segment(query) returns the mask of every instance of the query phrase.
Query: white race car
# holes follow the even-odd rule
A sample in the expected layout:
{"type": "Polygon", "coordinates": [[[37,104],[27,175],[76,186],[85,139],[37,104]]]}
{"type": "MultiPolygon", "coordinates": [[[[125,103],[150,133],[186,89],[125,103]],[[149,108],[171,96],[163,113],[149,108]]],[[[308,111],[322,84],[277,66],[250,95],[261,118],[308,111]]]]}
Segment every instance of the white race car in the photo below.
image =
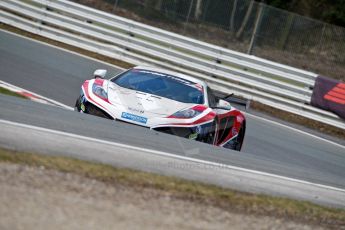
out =
{"type": "Polygon", "coordinates": [[[244,115],[238,110],[231,106],[229,102],[216,97],[213,92],[204,81],[179,73],[151,67],[138,66],[125,71],[108,80],[104,80],[107,70],[96,70],[94,74],[95,78],[84,82],[81,88],[81,93],[76,103],[75,107],[77,111],[146,127],[154,130],[227,148],[240,151],[242,146],[245,134],[246,122],[244,115]]]}

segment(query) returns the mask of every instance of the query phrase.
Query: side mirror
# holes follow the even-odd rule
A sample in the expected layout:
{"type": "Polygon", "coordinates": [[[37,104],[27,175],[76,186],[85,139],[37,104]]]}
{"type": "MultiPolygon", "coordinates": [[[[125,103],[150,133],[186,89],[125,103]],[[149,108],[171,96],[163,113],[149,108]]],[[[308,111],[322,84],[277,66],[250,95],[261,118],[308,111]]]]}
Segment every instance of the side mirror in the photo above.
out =
{"type": "Polygon", "coordinates": [[[220,99],[219,98],[218,104],[217,102],[216,108],[227,110],[230,110],[231,108],[231,104],[228,102],[224,100],[220,99]]]}
{"type": "Polygon", "coordinates": [[[94,78],[99,78],[104,79],[106,75],[107,71],[108,70],[102,69],[99,69],[95,70],[94,74],[94,78]]]}

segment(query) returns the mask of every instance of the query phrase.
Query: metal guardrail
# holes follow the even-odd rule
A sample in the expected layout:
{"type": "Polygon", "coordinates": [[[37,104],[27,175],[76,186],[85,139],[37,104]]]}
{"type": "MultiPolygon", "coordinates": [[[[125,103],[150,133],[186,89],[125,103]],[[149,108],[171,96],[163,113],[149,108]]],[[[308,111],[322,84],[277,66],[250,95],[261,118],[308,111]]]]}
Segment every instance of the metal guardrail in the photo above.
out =
{"type": "Polygon", "coordinates": [[[309,105],[316,74],[249,55],[244,54],[213,45],[150,26],[110,14],[65,0],[32,0],[28,1],[10,0],[3,0],[0,4],[0,18],[2,23],[6,23],[30,32],[111,57],[118,58],[136,64],[151,64],[168,68],[204,79],[215,89],[226,93],[233,92],[242,97],[260,102],[264,104],[300,115],[331,125],[345,129],[345,123],[334,114],[309,105]]]}

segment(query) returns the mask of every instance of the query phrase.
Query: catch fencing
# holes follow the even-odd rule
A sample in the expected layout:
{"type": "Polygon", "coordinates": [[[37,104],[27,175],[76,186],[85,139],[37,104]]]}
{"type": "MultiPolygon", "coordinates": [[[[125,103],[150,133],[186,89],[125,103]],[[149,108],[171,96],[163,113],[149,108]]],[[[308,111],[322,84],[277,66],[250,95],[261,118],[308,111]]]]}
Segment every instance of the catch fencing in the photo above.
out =
{"type": "Polygon", "coordinates": [[[331,77],[345,82],[345,28],[329,24],[266,5],[253,0],[96,0],[73,0],[83,4],[130,18],[157,27],[236,51],[250,54],[270,60],[317,73],[321,75],[331,77]]]}

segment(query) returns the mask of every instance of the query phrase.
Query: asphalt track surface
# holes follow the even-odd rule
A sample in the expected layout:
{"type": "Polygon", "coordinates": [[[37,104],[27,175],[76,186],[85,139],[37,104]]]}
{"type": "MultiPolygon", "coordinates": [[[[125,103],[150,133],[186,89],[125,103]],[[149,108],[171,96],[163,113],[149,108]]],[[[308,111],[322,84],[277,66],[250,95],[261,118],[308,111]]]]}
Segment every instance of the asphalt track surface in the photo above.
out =
{"type": "MultiPolygon", "coordinates": [[[[17,99],[0,96],[0,119],[49,128],[126,144],[168,152],[214,162],[246,168],[335,187],[345,189],[345,150],[344,146],[337,145],[309,135],[252,117],[247,117],[247,132],[243,151],[239,153],[175,137],[169,137],[137,126],[127,125],[121,123],[98,118],[89,118],[89,116],[17,99]]],[[[68,105],[72,107],[80,90],[80,86],[84,80],[91,78],[93,71],[99,68],[107,68],[110,77],[121,70],[114,67],[58,49],[15,36],[1,31],[0,36],[0,64],[1,70],[0,79],[68,105]]]]}

